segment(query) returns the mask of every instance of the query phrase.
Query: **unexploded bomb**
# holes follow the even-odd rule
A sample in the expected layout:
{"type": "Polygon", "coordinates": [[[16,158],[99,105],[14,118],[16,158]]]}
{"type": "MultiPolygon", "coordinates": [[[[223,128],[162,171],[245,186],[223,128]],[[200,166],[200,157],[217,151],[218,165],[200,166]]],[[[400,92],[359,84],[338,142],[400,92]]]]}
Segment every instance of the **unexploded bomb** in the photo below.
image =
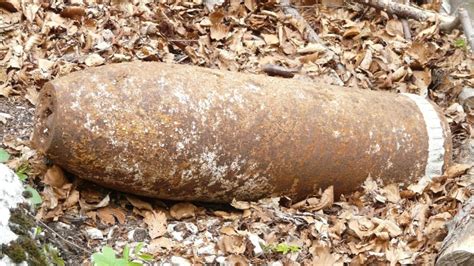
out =
{"type": "Polygon", "coordinates": [[[47,83],[41,92],[37,107],[36,126],[33,141],[36,148],[47,155],[58,165],[81,178],[87,179],[111,188],[140,195],[169,199],[217,202],[228,202],[233,199],[252,200],[275,195],[287,195],[297,200],[316,193],[320,189],[334,184],[336,194],[354,191],[369,176],[382,179],[386,183],[400,182],[408,184],[425,175],[440,175],[451,159],[450,135],[445,119],[430,102],[420,96],[344,88],[302,81],[215,70],[191,66],[136,62],[109,65],[76,72],[47,83]]]}

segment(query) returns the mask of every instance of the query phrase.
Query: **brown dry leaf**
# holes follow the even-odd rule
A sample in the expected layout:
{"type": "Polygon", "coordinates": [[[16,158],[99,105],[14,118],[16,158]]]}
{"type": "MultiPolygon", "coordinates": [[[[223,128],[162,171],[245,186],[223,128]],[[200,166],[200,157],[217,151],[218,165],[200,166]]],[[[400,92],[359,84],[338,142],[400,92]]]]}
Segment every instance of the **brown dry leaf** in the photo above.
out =
{"type": "Polygon", "coordinates": [[[108,225],[114,225],[115,223],[115,219],[113,215],[110,210],[112,208],[108,207],[106,207],[97,210],[97,215],[103,223],[107,224],[108,225]]]}
{"type": "Polygon", "coordinates": [[[250,202],[244,201],[239,201],[235,199],[233,199],[231,205],[232,206],[237,209],[244,210],[250,209],[251,207],[251,206],[250,202]]]}
{"type": "Polygon", "coordinates": [[[374,223],[370,220],[363,216],[361,217],[355,217],[349,221],[348,226],[348,228],[352,230],[360,239],[364,239],[366,237],[371,235],[375,227],[374,223]]]}
{"type": "Polygon", "coordinates": [[[273,34],[261,34],[265,41],[267,45],[274,45],[279,44],[280,41],[279,40],[277,35],[273,34]]]}
{"type": "Polygon", "coordinates": [[[244,266],[249,265],[249,264],[247,260],[244,256],[238,255],[237,255],[231,254],[233,255],[228,256],[226,261],[226,265],[233,266],[244,266]]]}
{"type": "Polygon", "coordinates": [[[129,202],[136,208],[142,210],[147,210],[152,211],[153,209],[153,208],[151,204],[140,199],[132,195],[127,194],[126,197],[129,202]]]}
{"type": "Polygon", "coordinates": [[[396,184],[391,184],[386,186],[382,189],[383,195],[389,202],[395,203],[399,203],[399,202],[401,199],[399,190],[399,186],[396,184]]]}
{"type": "Polygon", "coordinates": [[[163,236],[167,231],[167,222],[166,215],[164,212],[160,211],[146,211],[145,214],[144,221],[148,226],[148,231],[151,238],[154,239],[158,237],[163,236]]]}
{"type": "Polygon", "coordinates": [[[43,181],[44,183],[54,187],[59,188],[63,187],[63,185],[69,182],[65,176],[61,168],[55,165],[52,166],[52,167],[48,169],[44,177],[43,181]]]}
{"type": "Polygon", "coordinates": [[[85,59],[84,63],[88,66],[90,67],[94,66],[98,66],[104,64],[106,60],[104,58],[97,54],[91,54],[85,59]]]}
{"type": "Polygon", "coordinates": [[[314,198],[310,198],[299,202],[292,205],[291,207],[295,209],[302,209],[312,211],[317,211],[323,209],[328,208],[332,206],[334,202],[334,190],[333,186],[329,186],[331,187],[326,188],[323,193],[321,197],[321,199],[314,198]]]}
{"type": "Polygon", "coordinates": [[[170,215],[175,219],[179,220],[188,218],[192,218],[196,217],[196,215],[197,207],[194,205],[190,203],[177,203],[170,208],[170,215]]]}
{"type": "Polygon", "coordinates": [[[61,16],[68,18],[74,19],[76,20],[80,20],[80,18],[86,15],[86,11],[84,7],[80,6],[66,6],[61,13],[61,16]]]}
{"type": "Polygon", "coordinates": [[[402,23],[400,20],[396,19],[390,19],[392,20],[387,21],[386,27],[385,29],[388,35],[389,34],[391,36],[398,36],[403,37],[404,35],[402,23]]]}
{"type": "Polygon", "coordinates": [[[237,235],[237,233],[234,228],[226,226],[222,227],[219,231],[223,234],[228,235],[237,235]]]}
{"type": "Polygon", "coordinates": [[[448,212],[443,212],[430,217],[429,218],[426,226],[424,232],[426,235],[431,236],[440,230],[445,230],[447,225],[447,221],[449,221],[452,217],[452,215],[448,212]]]}
{"type": "Polygon", "coordinates": [[[221,11],[217,11],[210,14],[209,17],[211,24],[210,33],[210,37],[215,40],[221,40],[227,37],[227,35],[229,32],[229,28],[222,23],[225,16],[224,13],[220,12],[221,11]]]}
{"type": "Polygon", "coordinates": [[[233,236],[223,235],[225,236],[221,236],[218,242],[218,246],[220,250],[226,254],[242,254],[245,252],[246,246],[246,242],[245,242],[243,237],[237,236],[233,236]]]}
{"type": "Polygon", "coordinates": [[[353,38],[361,33],[361,31],[359,27],[353,26],[345,30],[343,34],[343,38],[353,38]]]}
{"type": "Polygon", "coordinates": [[[324,53],[328,50],[327,49],[324,45],[317,43],[310,43],[304,47],[298,49],[297,52],[299,54],[320,53],[324,53]]]}
{"type": "Polygon", "coordinates": [[[251,11],[255,11],[257,7],[257,1],[255,0],[244,0],[244,3],[245,7],[251,11]]]}
{"type": "Polygon", "coordinates": [[[110,201],[110,198],[108,194],[107,196],[102,199],[99,203],[95,204],[89,204],[84,200],[79,200],[79,203],[81,207],[81,210],[85,212],[98,209],[98,208],[102,208],[108,206],[110,201]]]}
{"type": "Polygon", "coordinates": [[[415,86],[418,87],[419,91],[420,91],[420,95],[425,96],[427,95],[428,91],[428,87],[431,82],[431,71],[428,69],[424,71],[413,71],[414,83],[415,86]]]}
{"type": "Polygon", "coordinates": [[[155,255],[155,254],[159,254],[167,250],[171,250],[174,247],[176,247],[176,243],[172,240],[168,238],[164,237],[160,237],[160,238],[153,239],[151,240],[149,245],[148,246],[148,252],[155,255]]]}
{"type": "Polygon", "coordinates": [[[315,245],[310,248],[310,252],[311,252],[313,257],[312,261],[312,265],[315,266],[339,265],[343,265],[342,259],[341,261],[338,254],[332,254],[330,248],[326,246],[315,245]]]}
{"type": "Polygon", "coordinates": [[[455,164],[451,166],[446,170],[445,175],[449,178],[455,178],[460,176],[467,172],[472,166],[472,164],[455,164]]]}
{"type": "Polygon", "coordinates": [[[39,92],[33,87],[29,87],[27,88],[27,92],[25,96],[25,97],[32,105],[36,106],[38,100],[39,94],[39,92]]]}
{"type": "Polygon", "coordinates": [[[76,205],[79,201],[80,196],[80,192],[76,190],[73,190],[69,195],[65,201],[63,205],[64,206],[67,208],[76,205]]]}

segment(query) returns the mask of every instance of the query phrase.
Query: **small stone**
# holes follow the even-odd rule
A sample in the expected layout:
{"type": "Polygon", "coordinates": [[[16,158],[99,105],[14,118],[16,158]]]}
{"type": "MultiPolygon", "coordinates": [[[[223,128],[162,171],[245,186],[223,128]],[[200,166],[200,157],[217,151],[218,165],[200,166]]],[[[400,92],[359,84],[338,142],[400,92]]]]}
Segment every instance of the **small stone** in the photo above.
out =
{"type": "Polygon", "coordinates": [[[186,266],[191,265],[190,261],[182,257],[176,256],[172,256],[171,259],[171,263],[174,265],[186,266]]]}
{"type": "Polygon", "coordinates": [[[148,234],[146,229],[140,228],[138,228],[134,230],[133,236],[133,240],[136,242],[143,242],[148,234]]]}
{"type": "Polygon", "coordinates": [[[94,240],[98,240],[103,239],[103,235],[102,231],[96,228],[89,228],[85,230],[89,238],[94,240]]]}

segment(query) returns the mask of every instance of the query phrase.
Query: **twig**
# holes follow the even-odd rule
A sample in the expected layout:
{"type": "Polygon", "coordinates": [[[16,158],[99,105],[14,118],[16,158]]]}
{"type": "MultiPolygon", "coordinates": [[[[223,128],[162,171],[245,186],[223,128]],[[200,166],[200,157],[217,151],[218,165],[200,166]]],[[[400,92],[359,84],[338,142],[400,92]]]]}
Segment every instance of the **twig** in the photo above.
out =
{"type": "Polygon", "coordinates": [[[286,78],[292,78],[299,70],[300,69],[294,68],[289,69],[284,67],[272,64],[266,64],[262,66],[262,70],[270,76],[280,76],[286,78]]]}
{"type": "Polygon", "coordinates": [[[466,9],[462,8],[460,8],[458,12],[459,12],[459,15],[463,29],[465,35],[470,46],[471,51],[474,51],[474,33],[473,26],[472,26],[468,11],[466,9]]]}
{"type": "MultiPolygon", "coordinates": [[[[284,13],[292,16],[296,19],[301,21],[304,24],[307,35],[306,37],[310,43],[318,43],[322,45],[326,50],[326,54],[327,53],[335,60],[337,64],[337,68],[340,73],[346,73],[346,70],[344,66],[340,63],[340,59],[339,58],[332,50],[327,47],[312,28],[306,21],[299,13],[296,9],[292,7],[289,0],[280,0],[280,5],[282,8],[284,13]]],[[[343,83],[342,79],[341,80],[343,83]]]]}
{"type": "Polygon", "coordinates": [[[280,1],[280,5],[282,8],[284,13],[290,15],[296,19],[302,22],[305,28],[306,35],[308,35],[304,37],[307,38],[309,42],[314,43],[319,43],[323,44],[322,40],[321,40],[317,34],[301,15],[299,13],[297,9],[290,5],[290,0],[282,0],[280,1]]]}
{"type": "MultiPolygon", "coordinates": [[[[404,36],[406,40],[411,40],[412,38],[410,28],[408,22],[409,21],[405,18],[402,18],[401,20],[403,28],[404,36]]],[[[404,4],[409,4],[409,0],[404,0],[404,4]]]]}
{"type": "Polygon", "coordinates": [[[62,236],[53,229],[50,227],[45,223],[38,219],[28,212],[26,213],[31,217],[39,224],[43,227],[50,231],[50,232],[58,237],[65,242],[83,251],[89,255],[93,254],[92,253],[91,251],[80,246],[75,243],[68,240],[62,236]]]}
{"type": "Polygon", "coordinates": [[[440,29],[444,31],[450,31],[456,27],[459,23],[459,19],[457,17],[445,15],[409,5],[401,4],[393,2],[389,0],[355,0],[356,2],[373,7],[377,9],[380,9],[391,14],[395,14],[401,18],[412,18],[421,21],[430,20],[430,19],[435,21],[438,20],[440,21],[440,29]]]}

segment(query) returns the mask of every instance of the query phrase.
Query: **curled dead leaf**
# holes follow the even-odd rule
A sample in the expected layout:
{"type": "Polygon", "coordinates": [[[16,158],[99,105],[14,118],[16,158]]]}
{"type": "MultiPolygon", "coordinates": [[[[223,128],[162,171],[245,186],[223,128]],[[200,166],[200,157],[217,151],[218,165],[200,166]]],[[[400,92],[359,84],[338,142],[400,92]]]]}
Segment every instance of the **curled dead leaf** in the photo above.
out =
{"type": "Polygon", "coordinates": [[[227,254],[231,253],[232,254],[242,254],[244,253],[246,248],[246,244],[243,237],[237,236],[232,236],[224,235],[219,239],[218,246],[220,250],[227,254]]]}
{"type": "Polygon", "coordinates": [[[179,220],[188,218],[192,218],[196,217],[196,215],[197,207],[194,205],[190,203],[177,203],[170,208],[170,215],[175,219],[179,220]]]}
{"type": "Polygon", "coordinates": [[[455,178],[467,172],[472,166],[472,164],[455,164],[451,166],[446,170],[445,175],[449,178],[455,178]]]}
{"type": "Polygon", "coordinates": [[[52,167],[48,169],[44,177],[43,181],[44,183],[57,188],[61,188],[64,184],[68,183],[68,181],[63,172],[61,168],[55,165],[52,166],[52,167]]]}
{"type": "Polygon", "coordinates": [[[167,222],[166,215],[164,212],[160,211],[146,211],[145,214],[144,221],[148,226],[148,232],[151,238],[154,239],[158,237],[163,236],[167,231],[167,222]]]}

